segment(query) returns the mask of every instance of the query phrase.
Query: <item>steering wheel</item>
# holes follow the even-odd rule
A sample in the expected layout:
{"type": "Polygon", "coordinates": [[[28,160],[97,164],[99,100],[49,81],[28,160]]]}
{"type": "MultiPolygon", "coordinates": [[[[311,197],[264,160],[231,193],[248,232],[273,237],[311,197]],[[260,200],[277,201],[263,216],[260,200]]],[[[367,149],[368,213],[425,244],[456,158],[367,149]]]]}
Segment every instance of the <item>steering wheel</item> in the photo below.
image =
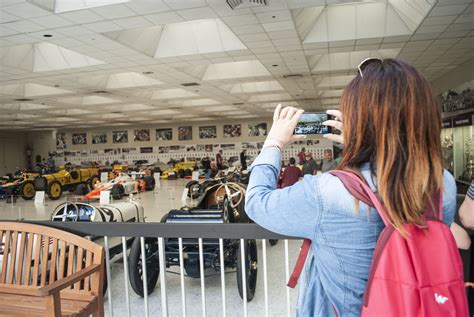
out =
{"type": "Polygon", "coordinates": [[[62,209],[62,214],[57,213],[53,216],[52,220],[55,221],[72,222],[76,222],[78,220],[79,214],[79,207],[74,203],[70,202],[66,202],[65,204],[64,202],[64,207],[62,209]],[[70,205],[73,208],[69,208],[70,205]]]}

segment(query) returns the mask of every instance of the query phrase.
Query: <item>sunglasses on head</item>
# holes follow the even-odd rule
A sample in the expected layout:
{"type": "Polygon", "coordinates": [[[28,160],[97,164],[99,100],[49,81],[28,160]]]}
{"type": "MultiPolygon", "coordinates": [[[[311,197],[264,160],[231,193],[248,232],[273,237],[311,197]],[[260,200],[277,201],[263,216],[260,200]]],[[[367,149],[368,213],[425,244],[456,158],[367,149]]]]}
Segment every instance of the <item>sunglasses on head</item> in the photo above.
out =
{"type": "Polygon", "coordinates": [[[358,71],[361,77],[363,77],[363,70],[370,64],[375,62],[379,62],[383,63],[383,59],[377,58],[365,58],[358,66],[358,71]]]}

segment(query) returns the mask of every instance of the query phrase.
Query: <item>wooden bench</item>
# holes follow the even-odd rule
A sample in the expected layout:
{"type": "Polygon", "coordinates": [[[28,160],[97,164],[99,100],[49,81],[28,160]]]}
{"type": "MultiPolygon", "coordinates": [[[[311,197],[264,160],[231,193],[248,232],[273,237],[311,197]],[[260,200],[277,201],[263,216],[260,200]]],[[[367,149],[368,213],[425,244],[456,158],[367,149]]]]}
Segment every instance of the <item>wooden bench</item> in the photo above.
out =
{"type": "Polygon", "coordinates": [[[104,248],[88,240],[70,233],[44,226],[17,222],[0,222],[0,257],[0,316],[90,316],[103,316],[104,248]]]}

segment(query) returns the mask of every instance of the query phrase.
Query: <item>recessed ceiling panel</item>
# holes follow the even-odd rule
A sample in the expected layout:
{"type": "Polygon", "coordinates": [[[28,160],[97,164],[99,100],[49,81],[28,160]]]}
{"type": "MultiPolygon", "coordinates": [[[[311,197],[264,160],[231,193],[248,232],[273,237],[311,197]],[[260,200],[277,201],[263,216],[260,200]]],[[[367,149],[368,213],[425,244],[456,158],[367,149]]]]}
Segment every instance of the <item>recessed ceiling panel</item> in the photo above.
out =
{"type": "Polygon", "coordinates": [[[100,96],[96,96],[94,95],[92,96],[78,97],[66,98],[58,99],[58,102],[76,105],[81,105],[85,106],[96,105],[104,104],[119,103],[123,101],[115,99],[100,96]]]}
{"type": "Polygon", "coordinates": [[[143,28],[128,29],[103,33],[103,35],[111,39],[121,43],[129,47],[145,54],[149,56],[154,57],[159,43],[163,28],[164,27],[161,25],[143,28]]]}
{"type": "Polygon", "coordinates": [[[207,19],[205,20],[200,20],[168,24],[164,26],[155,56],[155,58],[159,58],[199,54],[222,52],[247,49],[237,36],[219,19],[207,19]]]}
{"type": "Polygon", "coordinates": [[[235,94],[259,93],[264,92],[275,91],[279,91],[284,90],[283,88],[278,81],[265,81],[261,82],[256,82],[242,83],[236,84],[231,86],[230,93],[235,94]]]}
{"type": "Polygon", "coordinates": [[[283,94],[274,94],[256,95],[252,96],[247,100],[250,102],[263,102],[268,101],[291,100],[292,98],[289,94],[285,93],[283,94]]]}
{"type": "Polygon", "coordinates": [[[335,53],[311,56],[310,63],[312,65],[312,73],[320,73],[333,72],[347,70],[355,71],[356,66],[365,59],[370,57],[383,59],[386,58],[393,58],[397,57],[401,50],[401,48],[397,49],[388,49],[364,51],[359,51],[335,53]]]}
{"type": "Polygon", "coordinates": [[[224,63],[214,64],[209,65],[206,70],[202,79],[205,80],[215,80],[232,79],[254,77],[270,76],[270,74],[263,64],[262,64],[257,60],[253,60],[249,61],[244,61],[224,63]]]}
{"type": "Polygon", "coordinates": [[[26,0],[29,2],[38,6],[46,9],[55,13],[60,13],[79,10],[88,9],[92,8],[105,6],[129,2],[131,0],[26,0]]]}
{"type": "Polygon", "coordinates": [[[38,110],[50,108],[46,105],[27,103],[16,103],[14,104],[0,104],[0,109],[6,110],[19,111],[38,110]]]}
{"type": "Polygon", "coordinates": [[[147,86],[157,85],[164,84],[160,81],[134,72],[129,72],[125,73],[121,73],[110,75],[107,82],[106,89],[114,89],[134,87],[147,86]]]}
{"type": "Polygon", "coordinates": [[[345,87],[354,77],[353,75],[348,75],[344,76],[331,76],[325,77],[319,80],[318,84],[317,82],[317,87],[320,89],[341,88],[345,87]]]}
{"type": "Polygon", "coordinates": [[[45,96],[63,94],[71,93],[71,91],[32,83],[26,83],[24,84],[16,84],[10,85],[0,86],[0,95],[7,95],[20,96],[25,98],[29,98],[41,96],[45,96]]]}
{"type": "Polygon", "coordinates": [[[152,95],[152,99],[164,100],[166,99],[185,98],[194,97],[198,96],[198,95],[192,92],[179,88],[172,88],[174,89],[155,90],[152,95]]]}

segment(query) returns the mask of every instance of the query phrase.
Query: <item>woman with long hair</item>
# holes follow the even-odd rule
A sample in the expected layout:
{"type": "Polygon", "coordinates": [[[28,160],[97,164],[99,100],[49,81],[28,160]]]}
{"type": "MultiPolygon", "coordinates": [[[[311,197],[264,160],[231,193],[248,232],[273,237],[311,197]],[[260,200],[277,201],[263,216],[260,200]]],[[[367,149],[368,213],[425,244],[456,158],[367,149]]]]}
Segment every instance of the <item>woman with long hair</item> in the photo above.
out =
{"type": "MultiPolygon", "coordinates": [[[[380,200],[385,208],[391,223],[399,233],[405,236],[404,224],[423,225],[423,212],[433,196],[442,190],[443,221],[448,225],[452,223],[455,210],[456,187],[453,177],[443,169],[440,139],[441,119],[440,112],[427,80],[414,68],[406,63],[395,59],[369,59],[359,65],[357,74],[344,90],[340,102],[340,111],[329,111],[336,119],[324,123],[342,131],[342,135],[330,134],[324,137],[344,144],[343,154],[338,169],[355,173],[364,179],[380,200]]],[[[312,243],[310,252],[301,278],[297,310],[297,316],[357,316],[361,313],[362,302],[375,245],[384,225],[378,213],[361,202],[357,203],[338,178],[328,173],[305,176],[304,180],[288,188],[276,190],[277,175],[280,169],[281,151],[286,145],[305,137],[293,135],[293,131],[303,111],[292,107],[280,108],[275,109],[273,124],[261,153],[251,167],[251,175],[246,198],[246,212],[255,222],[272,231],[282,234],[310,239],[312,243]]]]}

